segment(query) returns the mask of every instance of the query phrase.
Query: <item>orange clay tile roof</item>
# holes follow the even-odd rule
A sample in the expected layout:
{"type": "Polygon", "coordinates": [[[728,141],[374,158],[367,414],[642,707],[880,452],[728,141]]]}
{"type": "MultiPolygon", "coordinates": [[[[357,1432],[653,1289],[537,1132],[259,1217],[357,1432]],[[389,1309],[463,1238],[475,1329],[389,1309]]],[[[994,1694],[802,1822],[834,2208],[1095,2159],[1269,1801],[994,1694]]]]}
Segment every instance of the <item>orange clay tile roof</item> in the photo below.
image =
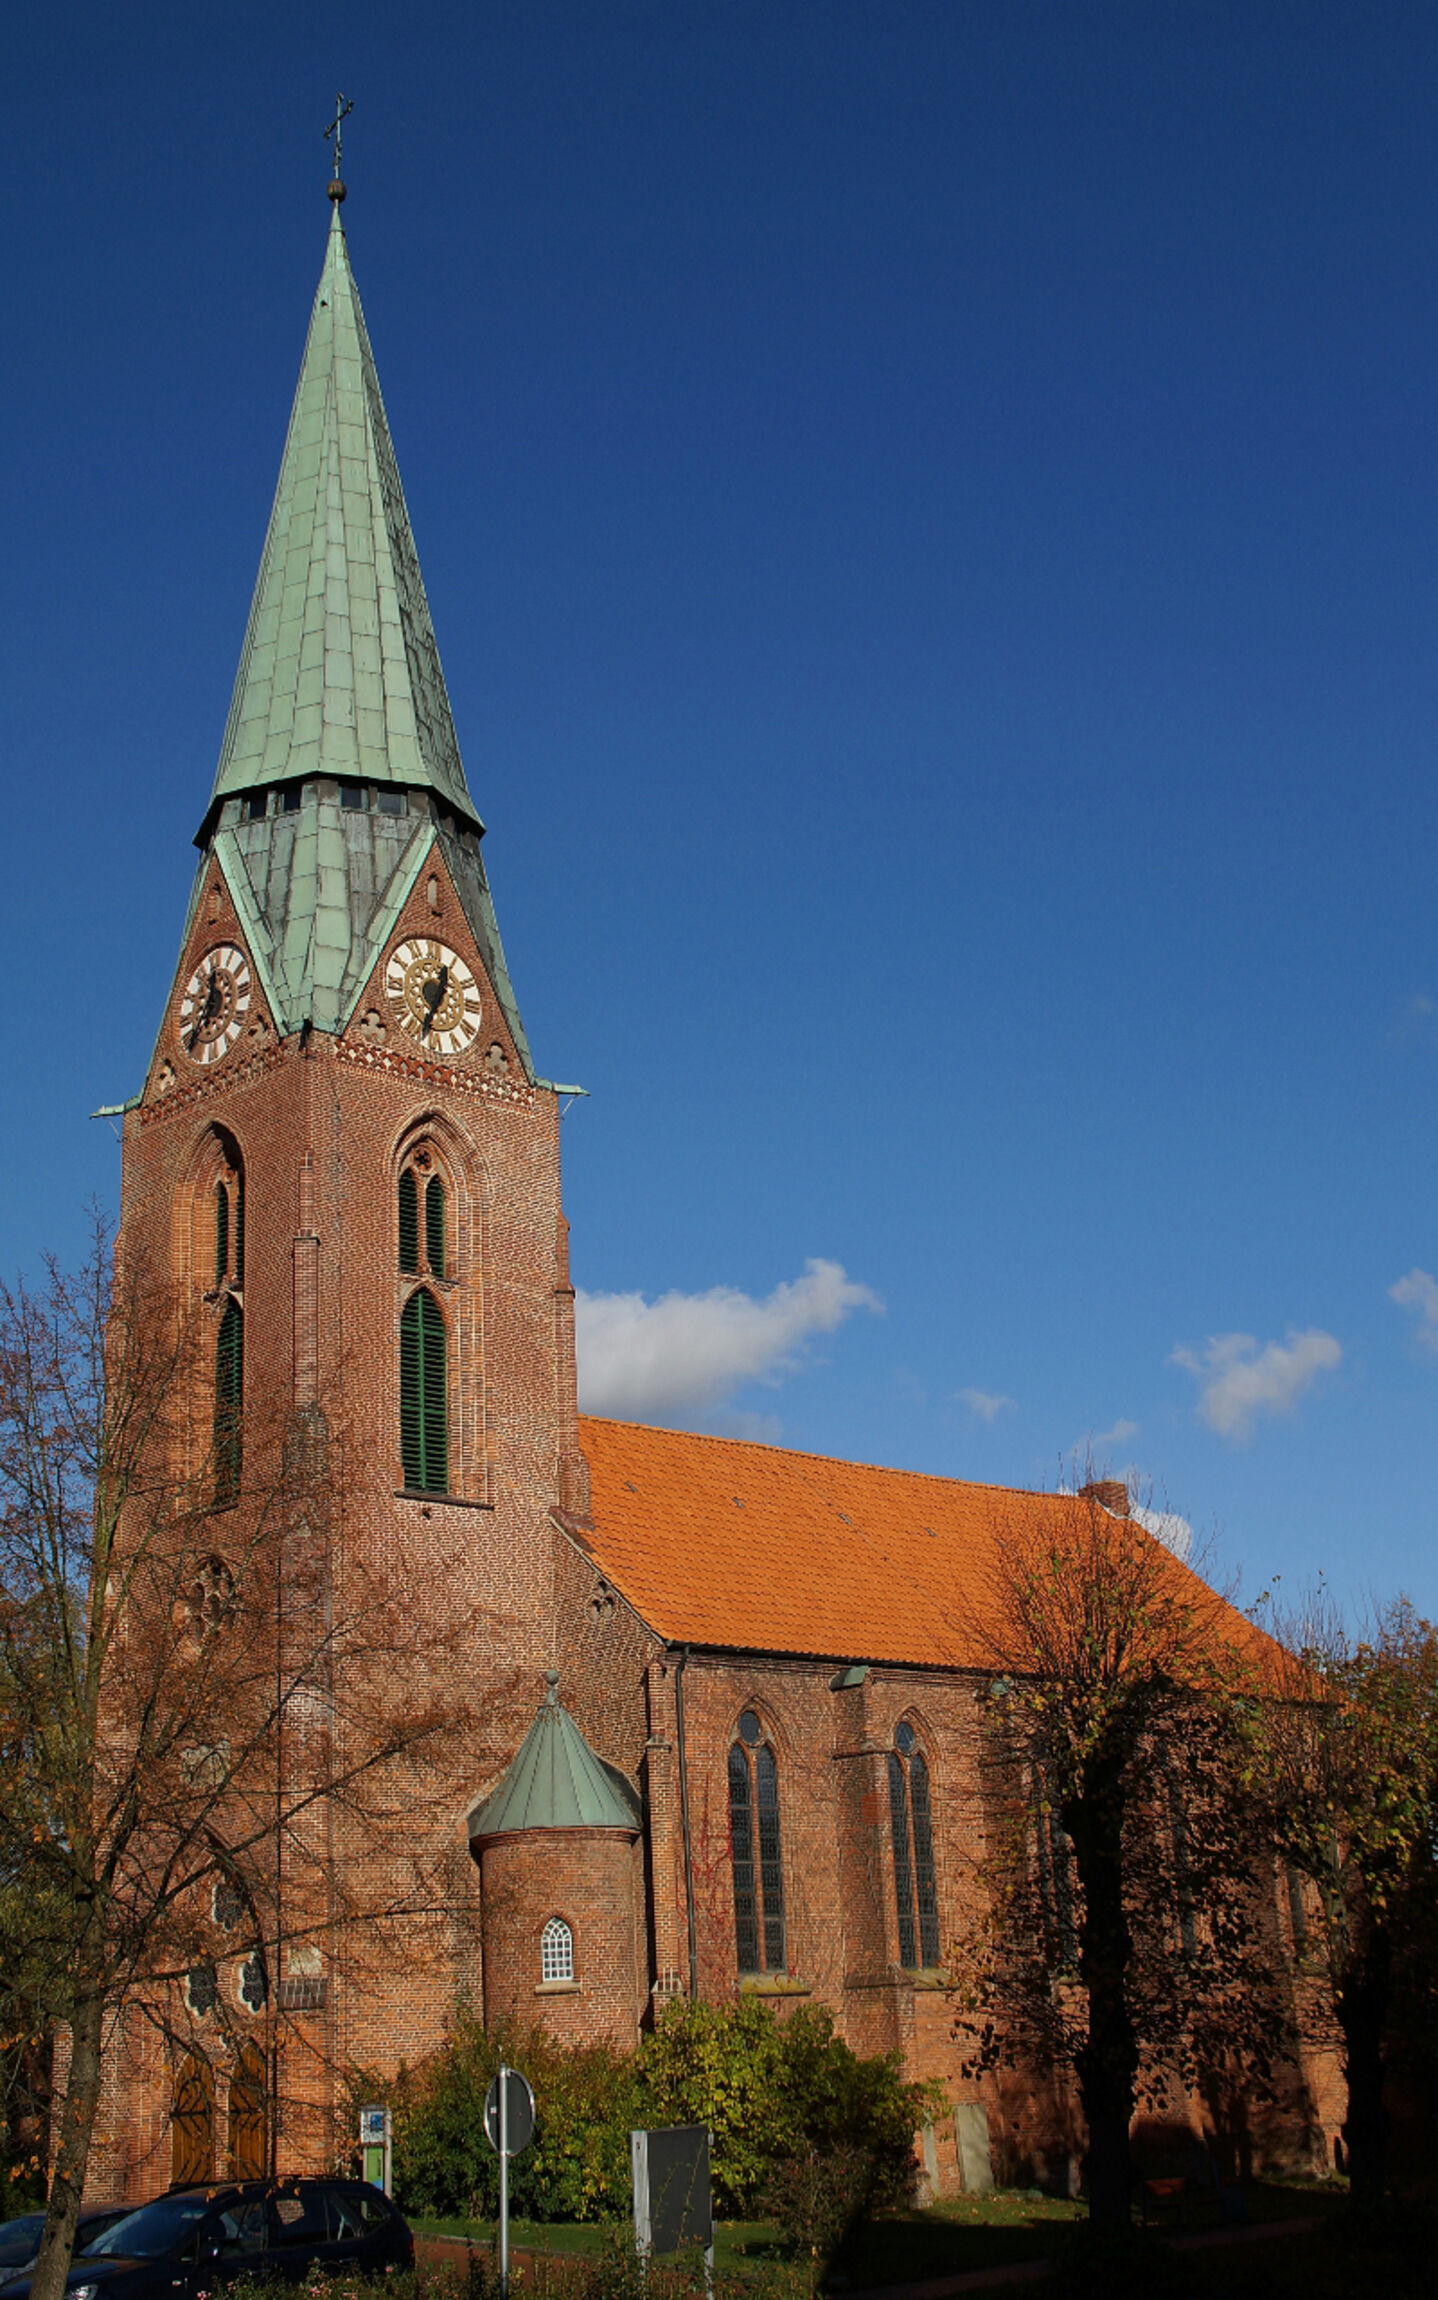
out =
{"type": "MultiPolygon", "coordinates": [[[[1063,1523],[1070,1499],[848,1462],[769,1446],[581,1416],[581,1441],[590,1466],[592,1526],[585,1537],[600,1568],[652,1629],[670,1642],[933,1667],[985,1667],[987,1662],[970,1607],[981,1603],[997,1541],[1005,1531],[1063,1523]]],[[[1267,1643],[1237,1612],[1223,1608],[1232,1644],[1250,1651],[1267,1643]]]]}

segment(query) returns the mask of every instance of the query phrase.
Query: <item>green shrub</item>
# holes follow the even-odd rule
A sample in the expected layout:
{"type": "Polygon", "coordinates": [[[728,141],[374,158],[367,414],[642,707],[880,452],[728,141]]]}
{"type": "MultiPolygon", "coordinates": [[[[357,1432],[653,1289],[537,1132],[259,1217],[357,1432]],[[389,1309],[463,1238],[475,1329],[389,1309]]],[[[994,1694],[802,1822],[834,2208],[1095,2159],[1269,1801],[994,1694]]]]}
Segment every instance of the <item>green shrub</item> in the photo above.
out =
{"type": "Polygon", "coordinates": [[[394,2112],[394,2183],[396,2200],[408,2214],[493,2218],[498,2211],[498,2161],[483,2134],[484,2103],[501,2058],[524,2071],[535,2093],[537,2109],[535,2141],[510,2163],[510,2203],[513,2214],[538,2221],[578,2221],[620,2217],[629,2209],[629,2134],[634,2093],[633,2063],[605,2046],[564,2049],[540,2031],[486,2030],[464,2006],[455,2009],[448,2046],[388,2087],[370,2080],[370,2098],[389,2098],[394,2112]]]}
{"type": "Polygon", "coordinates": [[[629,2131],[638,2125],[705,2124],[713,2134],[712,2169],[716,2212],[743,2218],[771,2194],[793,2197],[794,2242],[812,2250],[810,2227],[833,2216],[832,2205],[820,2207],[814,2179],[797,2168],[844,2151],[847,2190],[864,2205],[900,2202],[912,2186],[914,2129],[925,2104],[921,2089],[903,2082],[897,2055],[862,2060],[836,2036],[827,2010],[803,2007],[781,2023],[754,1997],[725,2008],[680,1999],[630,2057],[603,2046],[564,2048],[540,2031],[485,2030],[467,2006],[456,2007],[446,2047],[390,2084],[356,2071],[352,2096],[390,2101],[394,2114],[395,2192],[402,2209],[412,2214],[492,2219],[498,2207],[498,2164],[483,2134],[484,2099],[501,2057],[524,2072],[536,2093],[537,2120],[534,2144],[510,2163],[510,2203],[514,2216],[543,2221],[623,2219],[630,2213],[629,2131]],[[787,2186],[774,2184],[787,2165],[787,2186]]]}
{"type": "Polygon", "coordinates": [[[898,2054],[862,2059],[834,2034],[833,2016],[824,2008],[803,2006],[779,2022],[759,1998],[742,1997],[731,2008],[678,1999],[638,2050],[641,2096],[647,2124],[706,2124],[713,2134],[712,2173],[716,2207],[723,2216],[742,2217],[760,2204],[782,2164],[842,2148],[866,2161],[864,2203],[898,2204],[913,2187],[913,2135],[925,2103],[922,2089],[903,2081],[898,2054]]]}

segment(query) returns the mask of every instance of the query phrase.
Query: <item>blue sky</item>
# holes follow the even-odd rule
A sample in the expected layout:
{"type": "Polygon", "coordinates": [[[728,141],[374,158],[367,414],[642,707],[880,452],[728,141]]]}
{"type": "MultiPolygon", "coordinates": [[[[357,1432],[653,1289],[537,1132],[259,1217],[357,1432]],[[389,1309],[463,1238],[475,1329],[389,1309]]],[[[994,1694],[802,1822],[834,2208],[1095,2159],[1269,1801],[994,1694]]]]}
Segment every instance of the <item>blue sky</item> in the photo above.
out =
{"type": "Polygon", "coordinates": [[[1438,1605],[1437,968],[1434,939],[1438,582],[1438,21],[1430,7],[804,0],[380,7],[57,6],[18,20],[0,108],[6,358],[0,933],[12,995],[0,1098],[0,1266],[74,1249],[87,1194],[115,1195],[116,1142],[87,1112],[136,1088],[168,984],[327,222],[321,130],[338,84],[352,94],[346,218],[519,997],[541,1070],[588,1085],[563,1137],[591,1396],[622,1409],[960,1476],[1051,1486],[1075,1445],[1151,1480],[1254,1596],[1273,1573],[1438,1605]]]}

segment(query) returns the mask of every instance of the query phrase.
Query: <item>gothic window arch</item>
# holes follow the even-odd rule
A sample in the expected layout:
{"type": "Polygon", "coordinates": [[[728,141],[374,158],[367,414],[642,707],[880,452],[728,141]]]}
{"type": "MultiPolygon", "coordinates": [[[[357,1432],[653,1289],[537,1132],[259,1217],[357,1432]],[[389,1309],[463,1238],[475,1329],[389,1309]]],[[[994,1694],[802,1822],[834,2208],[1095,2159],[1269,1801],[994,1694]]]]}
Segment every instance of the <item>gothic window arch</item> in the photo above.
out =
{"type": "Polygon", "coordinates": [[[785,1910],[778,1757],[759,1713],[750,1707],[741,1713],[728,1754],[728,1789],[737,1958],[741,1974],[776,1973],[787,1970],[785,1910]]]}
{"type": "Polygon", "coordinates": [[[568,1923],[558,1916],[549,1919],[543,1928],[540,1937],[540,1984],[571,1983],[575,1977],[573,1933],[568,1923]]]}
{"type": "Polygon", "coordinates": [[[937,1967],[941,1955],[929,1768],[913,1724],[907,1718],[899,1723],[887,1763],[900,1965],[912,1970],[937,1967]]]}

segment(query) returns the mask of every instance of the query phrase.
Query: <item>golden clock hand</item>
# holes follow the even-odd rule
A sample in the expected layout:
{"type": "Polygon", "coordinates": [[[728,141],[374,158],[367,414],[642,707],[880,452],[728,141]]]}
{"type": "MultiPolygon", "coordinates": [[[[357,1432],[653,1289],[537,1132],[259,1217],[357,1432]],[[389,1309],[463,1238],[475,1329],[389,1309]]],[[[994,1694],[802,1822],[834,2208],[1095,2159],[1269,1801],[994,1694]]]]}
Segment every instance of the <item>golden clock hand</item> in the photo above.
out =
{"type": "Polygon", "coordinates": [[[210,970],[205,1004],[194,1025],[187,1043],[187,1051],[192,1052],[200,1032],[214,1017],[218,1010],[219,998],[219,988],[217,970],[212,966],[210,970]]]}
{"type": "Polygon", "coordinates": [[[449,976],[449,968],[447,963],[441,967],[438,975],[424,985],[422,993],[423,1002],[427,1011],[422,1027],[422,1036],[427,1036],[434,1022],[437,1011],[447,992],[449,976]]]}

